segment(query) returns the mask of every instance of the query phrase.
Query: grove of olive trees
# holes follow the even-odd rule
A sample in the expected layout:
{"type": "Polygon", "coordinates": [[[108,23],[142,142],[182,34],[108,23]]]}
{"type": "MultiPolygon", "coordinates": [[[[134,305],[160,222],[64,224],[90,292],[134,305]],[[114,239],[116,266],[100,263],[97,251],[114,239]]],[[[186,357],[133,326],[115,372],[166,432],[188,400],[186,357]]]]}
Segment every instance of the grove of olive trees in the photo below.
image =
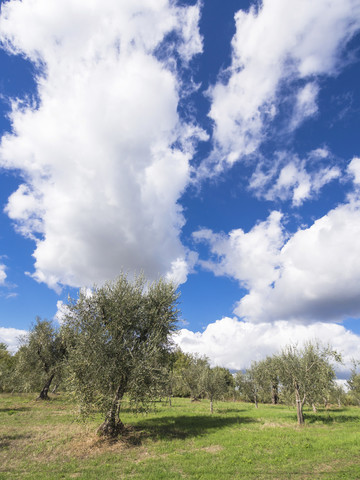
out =
{"type": "Polygon", "coordinates": [[[261,403],[290,403],[296,406],[297,419],[300,426],[305,422],[303,408],[306,403],[314,409],[320,404],[350,402],[360,403],[360,374],[355,361],[348,384],[350,393],[345,392],[336,382],[334,363],[342,361],[340,355],[329,346],[325,346],[315,341],[307,343],[301,348],[296,345],[289,345],[279,353],[253,363],[247,370],[231,374],[228,369],[218,366],[212,367],[207,357],[182,352],[179,348],[174,348],[173,338],[179,316],[177,287],[162,279],[150,284],[141,275],[132,280],[121,274],[116,280],[94,288],[90,292],[80,291],[77,299],[70,300],[63,323],[58,329],[49,321],[38,318],[28,334],[20,340],[20,347],[13,356],[4,344],[0,344],[0,391],[39,391],[38,399],[49,399],[50,384],[60,385],[59,389],[77,400],[80,414],[85,417],[95,412],[101,412],[104,419],[97,433],[109,437],[116,437],[125,430],[120,417],[123,401],[136,408],[146,408],[153,400],[166,397],[170,403],[173,396],[188,397],[193,401],[209,398],[211,414],[214,412],[214,400],[239,400],[253,402],[256,408],[261,403]]]}

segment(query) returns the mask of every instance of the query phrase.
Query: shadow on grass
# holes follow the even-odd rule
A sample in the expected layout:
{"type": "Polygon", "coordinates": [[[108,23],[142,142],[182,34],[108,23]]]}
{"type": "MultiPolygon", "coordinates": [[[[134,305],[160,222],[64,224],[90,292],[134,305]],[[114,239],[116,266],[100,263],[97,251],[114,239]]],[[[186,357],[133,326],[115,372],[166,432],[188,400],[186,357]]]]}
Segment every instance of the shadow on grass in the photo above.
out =
{"type": "Polygon", "coordinates": [[[238,414],[247,411],[248,413],[249,409],[239,408],[216,408],[216,406],[214,407],[215,415],[218,413],[219,414],[235,413],[238,414]]]}
{"type": "Polygon", "coordinates": [[[329,407],[327,408],[320,409],[318,410],[322,413],[333,412],[342,412],[346,411],[346,409],[342,407],[329,407]]]}
{"type": "Polygon", "coordinates": [[[13,435],[5,435],[1,437],[0,438],[0,450],[3,448],[10,447],[14,441],[19,440],[27,439],[31,437],[31,435],[27,434],[15,434],[13,435]]]}
{"type": "Polygon", "coordinates": [[[251,423],[257,421],[249,417],[243,417],[237,416],[229,417],[225,417],[214,415],[210,416],[187,416],[173,416],[169,417],[143,420],[134,427],[134,431],[142,438],[150,438],[154,440],[173,439],[183,439],[205,435],[209,430],[225,428],[230,425],[251,423]]]}
{"type": "Polygon", "coordinates": [[[0,413],[4,413],[13,414],[19,412],[27,411],[31,409],[30,407],[10,407],[8,408],[0,408],[0,413]]]}
{"type": "Polygon", "coordinates": [[[339,423],[347,423],[351,422],[360,423],[360,417],[352,415],[335,415],[331,416],[325,413],[323,414],[305,414],[305,423],[311,424],[314,423],[322,423],[326,424],[339,423]]]}

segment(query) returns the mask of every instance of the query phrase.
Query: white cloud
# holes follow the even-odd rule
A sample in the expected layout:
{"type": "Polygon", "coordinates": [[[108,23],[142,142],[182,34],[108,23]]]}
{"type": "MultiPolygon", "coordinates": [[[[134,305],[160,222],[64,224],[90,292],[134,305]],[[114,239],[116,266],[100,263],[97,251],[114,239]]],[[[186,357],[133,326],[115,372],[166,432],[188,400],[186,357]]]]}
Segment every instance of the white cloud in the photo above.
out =
{"type": "Polygon", "coordinates": [[[179,27],[182,32],[183,41],[178,47],[178,52],[186,61],[190,61],[194,55],[202,52],[202,39],[199,33],[200,9],[200,4],[198,3],[185,9],[185,8],[179,10],[179,18],[180,22],[179,27]]]}
{"type": "Polygon", "coordinates": [[[297,92],[296,100],[293,115],[290,124],[290,129],[294,130],[308,117],[310,117],[316,114],[318,110],[317,102],[316,102],[319,91],[318,85],[314,82],[309,82],[302,88],[297,92]]]}
{"type": "Polygon", "coordinates": [[[238,303],[233,313],[252,322],[268,322],[280,320],[293,320],[301,322],[328,321],[340,321],[348,317],[360,317],[360,241],[360,202],[354,198],[349,203],[340,205],[317,220],[308,228],[304,228],[291,235],[285,232],[280,212],[272,212],[267,220],[258,224],[246,233],[240,229],[234,230],[227,235],[217,235],[210,231],[199,231],[195,237],[208,243],[211,254],[216,257],[209,261],[202,261],[202,265],[217,274],[228,275],[238,280],[241,285],[246,287],[249,291],[238,303]]]}
{"type": "Polygon", "coordinates": [[[291,199],[293,206],[300,206],[303,202],[312,198],[319,193],[323,186],[340,177],[342,173],[338,167],[329,165],[323,166],[318,162],[327,157],[319,157],[322,153],[317,150],[304,159],[299,159],[296,155],[290,156],[283,152],[278,154],[278,158],[269,169],[260,162],[250,180],[249,189],[255,192],[257,197],[273,201],[279,199],[283,201],[291,199]],[[315,165],[310,165],[315,161],[315,165]]]}
{"type": "Polygon", "coordinates": [[[194,267],[198,259],[198,255],[194,252],[189,251],[185,258],[179,258],[172,262],[171,267],[171,271],[167,272],[166,279],[178,285],[185,283],[188,275],[194,272],[194,267]]]}
{"type": "Polygon", "coordinates": [[[314,158],[318,158],[321,159],[328,158],[330,154],[330,152],[326,146],[325,147],[321,147],[316,149],[311,152],[310,151],[310,155],[314,158]]]}
{"type": "Polygon", "coordinates": [[[14,352],[18,349],[19,345],[19,338],[20,338],[28,333],[26,330],[23,330],[14,328],[10,328],[0,327],[0,343],[5,343],[8,347],[9,351],[14,352]]]}
{"type": "Polygon", "coordinates": [[[360,286],[360,246],[358,240],[360,232],[360,203],[350,203],[337,207],[321,218],[315,221],[311,227],[300,230],[293,235],[281,249],[279,266],[280,274],[278,279],[273,286],[269,285],[263,290],[253,290],[240,301],[236,311],[239,315],[248,317],[258,321],[265,318],[272,319],[292,319],[312,321],[317,320],[341,320],[349,316],[360,316],[360,302],[358,293],[360,286]]]}
{"type": "Polygon", "coordinates": [[[253,153],[267,136],[273,120],[276,116],[280,102],[284,103],[284,99],[293,103],[293,118],[289,120],[291,128],[295,128],[308,117],[314,115],[318,109],[316,101],[318,86],[314,80],[314,76],[335,74],[342,64],[341,54],[344,46],[360,27],[360,5],[358,0],[318,0],[314,2],[310,0],[263,0],[258,7],[251,7],[248,12],[238,11],[235,16],[236,32],[232,41],[232,64],[215,86],[208,91],[212,102],[210,116],[215,125],[214,132],[215,152],[211,159],[219,169],[224,162],[231,165],[243,156],[253,153]]]}
{"type": "Polygon", "coordinates": [[[54,316],[54,320],[60,324],[61,325],[69,314],[70,314],[70,311],[67,304],[66,305],[63,301],[59,300],[56,305],[57,306],[57,310],[54,316]]]}
{"type": "MultiPolygon", "coordinates": [[[[36,241],[34,278],[57,290],[61,284],[77,286],[99,283],[124,271],[143,270],[149,278],[175,271],[177,265],[183,265],[189,255],[178,238],[184,222],[182,210],[177,202],[189,182],[190,165],[196,139],[204,137],[204,133],[194,126],[182,124],[177,112],[182,86],[176,72],[171,50],[161,55],[164,38],[172,31],[177,35],[177,48],[186,65],[193,55],[201,51],[202,43],[198,28],[199,6],[177,7],[167,0],[114,1],[86,0],[74,1],[36,0],[18,2],[13,0],[3,4],[0,28],[3,42],[9,50],[24,55],[41,66],[42,72],[37,79],[39,101],[14,102],[11,117],[13,133],[3,137],[0,149],[0,163],[3,168],[20,170],[25,182],[10,196],[6,211],[21,233],[36,241]]],[[[186,268],[182,266],[182,273],[174,276],[182,281],[186,279],[186,268]]]]}
{"type": "Polygon", "coordinates": [[[6,265],[2,264],[0,264],[0,284],[2,287],[5,283],[7,277],[6,270],[6,265]]]}
{"type": "Polygon", "coordinates": [[[267,356],[278,353],[287,345],[297,343],[301,345],[306,341],[317,339],[324,343],[328,343],[339,352],[343,354],[343,365],[337,367],[338,376],[347,375],[351,367],[351,359],[360,357],[360,337],[342,326],[342,325],[317,322],[311,325],[304,325],[283,321],[272,323],[264,323],[255,324],[248,322],[240,321],[236,318],[226,317],[209,324],[203,332],[193,332],[183,328],[174,337],[176,344],[186,353],[197,353],[208,356],[212,364],[232,369],[243,369],[249,367],[253,360],[261,360],[267,356]]]}
{"type": "Polygon", "coordinates": [[[360,185],[360,158],[356,157],[354,158],[353,158],[348,167],[348,171],[351,176],[353,177],[353,181],[355,185],[360,185]]]}
{"type": "Polygon", "coordinates": [[[278,271],[276,268],[279,262],[280,249],[284,242],[285,237],[285,233],[281,223],[282,213],[275,211],[270,214],[268,219],[255,225],[252,230],[246,233],[241,229],[237,229],[230,232],[229,235],[220,234],[215,234],[209,230],[199,230],[193,234],[194,240],[207,242],[215,259],[210,261],[199,261],[202,266],[212,271],[217,275],[228,275],[240,281],[242,285],[249,289],[258,288],[263,288],[274,282],[278,277],[278,271]]]}

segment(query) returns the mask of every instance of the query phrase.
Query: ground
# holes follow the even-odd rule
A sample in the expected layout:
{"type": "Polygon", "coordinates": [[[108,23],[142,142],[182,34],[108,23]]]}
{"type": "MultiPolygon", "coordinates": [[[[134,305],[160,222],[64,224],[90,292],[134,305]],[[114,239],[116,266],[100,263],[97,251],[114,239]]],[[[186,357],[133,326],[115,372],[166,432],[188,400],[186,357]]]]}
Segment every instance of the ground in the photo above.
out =
{"type": "Polygon", "coordinates": [[[79,478],[84,479],[140,479],[144,480],[197,479],[212,480],[255,479],[259,480],[318,479],[360,479],[360,409],[356,407],[335,407],[321,409],[316,413],[305,410],[306,426],[297,427],[295,409],[287,406],[262,405],[256,410],[252,404],[232,402],[216,402],[213,416],[209,412],[208,400],[192,403],[187,399],[173,399],[172,407],[157,401],[153,412],[136,416],[126,407],[121,418],[128,427],[126,435],[118,441],[106,441],[96,436],[96,428],[101,422],[101,417],[95,417],[85,424],[77,422],[76,407],[64,394],[53,396],[50,402],[35,401],[35,395],[15,395],[1,394],[0,399],[0,479],[47,480],[79,478]]]}

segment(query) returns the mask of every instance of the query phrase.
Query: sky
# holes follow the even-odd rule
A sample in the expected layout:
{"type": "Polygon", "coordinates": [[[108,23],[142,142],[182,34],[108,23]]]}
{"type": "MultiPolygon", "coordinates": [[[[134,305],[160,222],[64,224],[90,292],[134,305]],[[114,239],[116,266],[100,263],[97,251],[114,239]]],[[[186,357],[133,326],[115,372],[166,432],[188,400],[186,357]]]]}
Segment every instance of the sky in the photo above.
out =
{"type": "Polygon", "coordinates": [[[181,317],[175,341],[184,351],[208,356],[212,364],[240,370],[290,344],[319,339],[343,353],[344,364],[338,368],[338,378],[347,378],[352,359],[360,359],[360,0],[225,0],[61,0],[1,0],[0,35],[0,339],[15,351],[18,337],[29,329],[37,316],[61,322],[69,295],[75,299],[80,288],[92,288],[126,271],[130,277],[142,271],[151,282],[162,276],[179,284],[181,317]]]}

